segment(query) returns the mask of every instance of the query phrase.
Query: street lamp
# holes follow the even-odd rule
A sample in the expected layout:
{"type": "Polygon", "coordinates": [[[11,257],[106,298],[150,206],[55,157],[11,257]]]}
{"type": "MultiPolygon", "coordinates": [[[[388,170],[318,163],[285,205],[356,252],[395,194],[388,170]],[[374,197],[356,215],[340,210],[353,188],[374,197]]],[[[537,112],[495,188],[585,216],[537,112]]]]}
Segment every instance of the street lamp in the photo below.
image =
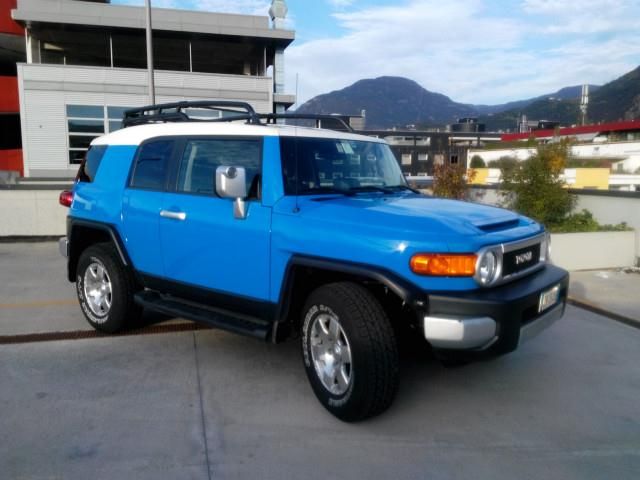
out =
{"type": "Polygon", "coordinates": [[[150,102],[151,106],[155,104],[154,68],[153,59],[153,51],[152,28],[151,0],[145,0],[146,10],[146,44],[147,56],[148,78],[148,86],[150,102]]]}

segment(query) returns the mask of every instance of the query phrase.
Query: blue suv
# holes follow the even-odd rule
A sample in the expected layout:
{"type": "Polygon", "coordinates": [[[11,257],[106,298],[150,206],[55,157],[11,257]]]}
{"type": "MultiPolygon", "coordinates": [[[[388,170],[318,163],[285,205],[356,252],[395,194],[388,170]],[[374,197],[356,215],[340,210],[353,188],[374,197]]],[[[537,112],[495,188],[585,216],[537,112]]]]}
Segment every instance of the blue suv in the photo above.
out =
{"type": "MultiPolygon", "coordinates": [[[[272,342],[301,337],[303,363],[313,391],[326,409],[344,421],[357,421],[383,412],[392,402],[398,386],[398,336],[408,333],[447,362],[505,354],[564,314],[569,274],[549,262],[549,236],[540,224],[504,209],[422,195],[409,187],[388,145],[383,140],[354,134],[345,127],[337,130],[283,125],[276,122],[295,115],[257,115],[248,104],[236,102],[181,102],[126,111],[123,129],[94,140],[79,171],[73,191],[61,194],[61,202],[70,207],[66,235],[59,244],[68,261],[68,279],[76,284],[80,306],[91,326],[109,334],[125,328],[146,309],[180,317],[272,342]]],[[[317,117],[316,122],[336,122],[335,117],[317,117]]]]}

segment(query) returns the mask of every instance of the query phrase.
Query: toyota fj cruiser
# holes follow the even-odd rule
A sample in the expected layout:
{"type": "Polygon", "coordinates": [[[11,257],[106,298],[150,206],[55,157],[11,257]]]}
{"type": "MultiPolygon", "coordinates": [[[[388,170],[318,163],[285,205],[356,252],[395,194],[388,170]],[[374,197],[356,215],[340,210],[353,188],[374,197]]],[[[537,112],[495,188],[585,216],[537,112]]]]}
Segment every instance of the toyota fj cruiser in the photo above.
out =
{"type": "MultiPolygon", "coordinates": [[[[116,332],[128,326],[145,308],[273,342],[300,335],[304,367],[314,392],[325,408],[342,420],[355,421],[381,413],[391,404],[398,385],[398,330],[410,330],[439,356],[450,358],[457,353],[469,358],[505,354],[564,314],[569,274],[549,262],[549,236],[540,224],[504,209],[422,195],[409,187],[388,145],[383,140],[354,134],[345,127],[342,131],[277,124],[278,119],[296,115],[259,115],[247,104],[236,102],[180,102],[126,111],[123,129],[93,140],[71,192],[61,193],[61,203],[70,206],[66,237],[60,240],[61,251],[68,259],[68,280],[76,283],[80,306],[90,325],[103,332],[116,332]]],[[[335,117],[316,117],[317,122],[335,121],[335,117]]]]}

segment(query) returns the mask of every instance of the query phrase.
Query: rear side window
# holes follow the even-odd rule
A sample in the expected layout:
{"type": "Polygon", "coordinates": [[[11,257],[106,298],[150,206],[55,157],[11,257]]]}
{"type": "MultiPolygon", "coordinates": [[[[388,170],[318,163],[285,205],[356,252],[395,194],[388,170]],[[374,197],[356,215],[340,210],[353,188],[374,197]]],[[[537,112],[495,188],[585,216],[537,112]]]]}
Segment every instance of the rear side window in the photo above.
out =
{"type": "Polygon", "coordinates": [[[246,173],[247,189],[251,198],[257,196],[256,191],[259,180],[261,151],[261,140],[231,139],[195,139],[187,141],[179,170],[177,190],[181,192],[209,195],[215,195],[215,173],[218,166],[226,166],[245,167],[246,173]]]}
{"type": "Polygon", "coordinates": [[[103,157],[107,149],[107,145],[99,145],[90,147],[86,154],[86,156],[79,169],[77,177],[77,181],[82,182],[93,182],[103,157]]]}
{"type": "Polygon", "coordinates": [[[159,140],[146,143],[141,146],[137,155],[132,178],[130,184],[131,187],[136,188],[154,190],[164,190],[166,182],[166,176],[169,163],[173,150],[174,144],[174,140],[159,140]]]}

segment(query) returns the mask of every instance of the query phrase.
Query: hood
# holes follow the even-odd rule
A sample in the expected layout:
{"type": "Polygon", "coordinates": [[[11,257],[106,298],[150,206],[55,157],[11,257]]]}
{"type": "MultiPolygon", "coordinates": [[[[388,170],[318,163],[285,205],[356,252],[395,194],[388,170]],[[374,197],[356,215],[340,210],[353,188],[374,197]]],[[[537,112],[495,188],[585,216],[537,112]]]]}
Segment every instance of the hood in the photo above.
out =
{"type": "Polygon", "coordinates": [[[484,233],[491,233],[534,224],[531,220],[504,209],[474,203],[444,199],[412,194],[388,195],[375,195],[336,196],[298,197],[298,204],[302,218],[324,222],[350,224],[375,225],[397,231],[430,232],[453,235],[480,235],[484,233]]]}

